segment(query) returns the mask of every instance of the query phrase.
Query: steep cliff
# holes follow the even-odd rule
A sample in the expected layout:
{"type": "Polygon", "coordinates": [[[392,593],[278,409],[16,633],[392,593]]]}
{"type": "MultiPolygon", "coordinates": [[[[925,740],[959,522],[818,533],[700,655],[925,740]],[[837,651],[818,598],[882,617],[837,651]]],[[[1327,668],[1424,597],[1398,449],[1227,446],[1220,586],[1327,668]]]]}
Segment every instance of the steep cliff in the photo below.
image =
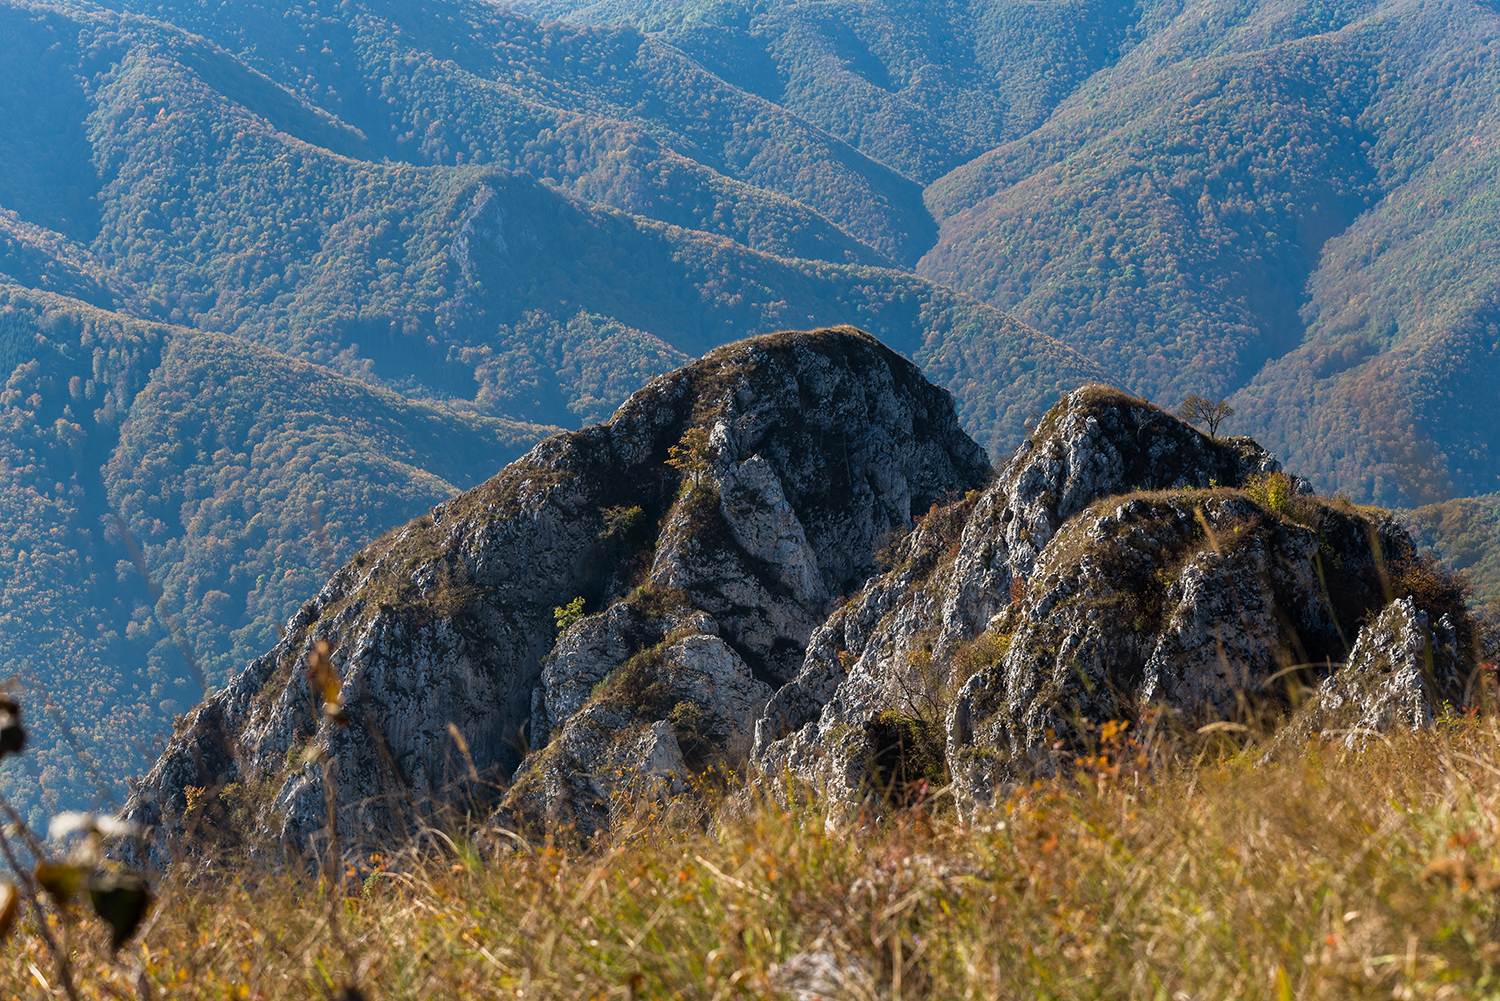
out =
{"type": "MultiPolygon", "coordinates": [[[[1454,649],[1445,678],[1457,671],[1462,596],[1457,584],[1416,560],[1409,537],[1386,513],[1316,497],[1249,439],[1214,440],[1153,406],[1103,387],[1084,387],[1052,409],[987,490],[931,513],[898,548],[885,575],[871,581],[813,634],[798,678],[777,693],[757,727],[754,763],[772,781],[791,773],[846,803],[911,795],[913,782],[948,783],[965,812],[984,807],[1004,786],[1064,765],[1087,747],[1095,728],[1109,720],[1138,722],[1146,707],[1167,711],[1179,727],[1259,719],[1292,708],[1301,690],[1331,676],[1322,704],[1351,704],[1373,674],[1392,671],[1410,706],[1397,713],[1367,696],[1362,715],[1382,726],[1431,718],[1435,697],[1452,697],[1453,684],[1421,686],[1405,653],[1394,668],[1379,656],[1391,627],[1375,616],[1391,597],[1416,595],[1442,623],[1438,647],[1454,649]]],[[[1420,651],[1429,634],[1429,617],[1410,598],[1403,643],[1420,651]]]]}
{"type": "Polygon", "coordinates": [[[127,806],[129,819],[155,828],[158,846],[189,829],[232,840],[246,833],[300,842],[326,824],[321,773],[306,751],[313,742],[336,764],[342,826],[365,837],[399,834],[434,804],[488,797],[518,771],[506,807],[519,821],[564,811],[587,832],[608,817],[610,763],[626,778],[687,756],[701,762],[748,747],[753,721],[774,689],[799,670],[808,637],[836,598],[857,589],[873,573],[876,542],[951,490],[978,487],[990,473],[985,455],[957,426],[950,396],[869,335],[843,328],[754,338],[719,350],[639,391],[605,424],[549,438],[489,481],[366,548],[293,617],[280,644],[190,715],[127,806]],[[330,645],[348,725],[323,719],[303,667],[319,641],[330,645]],[[665,462],[693,428],[708,432],[699,464],[686,477],[665,462]],[[578,597],[590,612],[559,635],[554,610],[578,597]]]}

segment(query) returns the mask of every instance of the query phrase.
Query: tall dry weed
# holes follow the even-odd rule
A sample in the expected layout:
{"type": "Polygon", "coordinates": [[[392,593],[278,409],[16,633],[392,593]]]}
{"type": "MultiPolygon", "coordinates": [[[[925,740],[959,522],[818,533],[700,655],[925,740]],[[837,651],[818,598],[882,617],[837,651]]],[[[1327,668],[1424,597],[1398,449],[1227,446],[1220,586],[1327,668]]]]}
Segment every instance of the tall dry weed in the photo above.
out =
{"type": "MultiPolygon", "coordinates": [[[[328,997],[348,988],[352,957],[358,992],[369,998],[757,998],[809,996],[860,998],[1255,998],[1478,997],[1500,992],[1500,728],[1493,717],[1445,717],[1433,731],[1375,740],[1358,753],[1317,742],[1265,758],[1263,747],[1233,744],[1245,734],[1218,732],[1169,756],[1122,725],[1106,726],[1069,777],[1013,789],[994,810],[965,825],[950,810],[910,809],[879,825],[824,810],[812,797],[789,810],[768,801],[729,796],[715,815],[623,814],[616,833],[584,852],[482,828],[427,832],[403,852],[347,857],[343,886],[294,865],[242,860],[222,874],[159,880],[159,904],[137,938],[112,958],[106,930],[72,926],[72,958],[82,997],[259,998],[328,997]]],[[[24,917],[0,964],[0,996],[44,998],[36,913],[24,917]]],[[[60,916],[44,909],[40,920],[60,935],[60,916]]]]}

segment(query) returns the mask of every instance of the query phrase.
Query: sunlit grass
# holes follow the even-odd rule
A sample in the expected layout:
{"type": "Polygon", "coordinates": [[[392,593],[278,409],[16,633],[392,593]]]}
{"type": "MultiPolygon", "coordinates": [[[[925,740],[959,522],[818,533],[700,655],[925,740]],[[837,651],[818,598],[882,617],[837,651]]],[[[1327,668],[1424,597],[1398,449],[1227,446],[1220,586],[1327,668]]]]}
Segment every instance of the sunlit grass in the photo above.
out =
{"type": "MultiPolygon", "coordinates": [[[[588,853],[519,846],[512,838],[428,839],[422,852],[363,858],[349,867],[335,936],[322,882],[272,864],[243,862],[234,876],[159,881],[159,902],[143,931],[111,961],[102,926],[49,920],[69,944],[82,997],[144,997],[201,998],[322,997],[354,984],[369,998],[760,998],[815,986],[807,970],[821,968],[823,996],[858,998],[1247,998],[1464,997],[1500,994],[1500,855],[1500,731],[1490,719],[1461,719],[1349,753],[1316,743],[1257,765],[1261,751],[1224,751],[1212,761],[1139,770],[1140,751],[1117,733],[1075,778],[1028,786],[976,825],[964,826],[946,809],[910,810],[880,825],[829,816],[814,806],[725,808],[712,828],[642,818],[588,853]]],[[[55,967],[28,923],[4,947],[2,997],[44,998],[38,977],[56,987],[55,967]]]]}

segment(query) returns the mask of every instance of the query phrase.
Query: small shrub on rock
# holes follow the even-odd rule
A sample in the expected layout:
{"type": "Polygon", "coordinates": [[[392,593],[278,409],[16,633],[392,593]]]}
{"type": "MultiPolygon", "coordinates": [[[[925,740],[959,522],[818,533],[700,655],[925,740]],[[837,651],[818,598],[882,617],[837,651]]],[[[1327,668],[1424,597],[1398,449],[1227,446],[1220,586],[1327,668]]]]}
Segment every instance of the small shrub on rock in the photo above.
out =
{"type": "Polygon", "coordinates": [[[598,536],[601,540],[621,543],[628,548],[643,541],[648,525],[648,520],[643,509],[638,505],[619,505],[601,510],[601,515],[604,525],[598,536]]]}
{"type": "Polygon", "coordinates": [[[559,635],[585,616],[585,597],[578,596],[566,605],[554,607],[554,617],[559,635]]]}
{"type": "Polygon", "coordinates": [[[690,482],[694,488],[700,486],[705,475],[710,471],[716,450],[712,443],[707,429],[699,427],[687,430],[677,445],[669,447],[667,464],[677,470],[683,475],[685,484],[690,482]]]}

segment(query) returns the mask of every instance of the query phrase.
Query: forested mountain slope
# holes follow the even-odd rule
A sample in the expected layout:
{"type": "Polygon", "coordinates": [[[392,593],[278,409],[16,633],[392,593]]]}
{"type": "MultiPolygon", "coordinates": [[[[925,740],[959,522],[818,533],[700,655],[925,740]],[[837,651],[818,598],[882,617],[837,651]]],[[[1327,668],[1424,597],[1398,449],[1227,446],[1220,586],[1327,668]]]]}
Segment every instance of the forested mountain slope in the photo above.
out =
{"type": "Polygon", "coordinates": [[[1062,0],[1050,3],[889,0],[822,0],[818,2],[659,2],[655,0],[514,0],[512,6],[542,16],[595,24],[628,23],[654,33],[736,85],[778,103],[924,186],[990,148],[1035,129],[1081,81],[1118,59],[1144,29],[1146,5],[1105,0],[1062,0]]]}
{"type": "Polygon", "coordinates": [[[627,21],[653,31],[743,86],[769,96],[923,185],[941,235],[916,270],[981,298],[1098,360],[1117,382],[1168,405],[1195,391],[1237,395],[1236,431],[1254,434],[1321,487],[1388,504],[1427,503],[1500,486],[1494,402],[1497,250],[1485,235],[1496,223],[1492,129],[1500,87],[1494,60],[1500,17],[1486,4],[1206,0],[1085,3],[976,2],[920,5],[891,0],[735,3],[515,0],[523,9],[585,22],[627,21]]]}
{"type": "Polygon", "coordinates": [[[259,5],[121,4],[212,39],[244,63],[204,54],[191,64],[213,87],[247,106],[244,65],[264,73],[308,103],[361,132],[343,153],[421,165],[493,164],[528,173],[591,200],[679,225],[721,233],[763,250],[840,261],[916,260],[936,236],[918,185],[858,153],[795,116],[717,79],[679,52],[628,28],[558,30],[484,3],[364,1],[358,4],[308,5],[288,11],[259,5]]]}
{"type": "Polygon", "coordinates": [[[1467,573],[1473,589],[1475,604],[1500,612],[1500,495],[1491,494],[1472,498],[1458,498],[1401,512],[1401,517],[1418,543],[1429,549],[1450,565],[1467,573]]]}
{"type": "Polygon", "coordinates": [[[1212,33],[1185,14],[1077,92],[1040,131],[967,164],[928,191],[944,234],[918,270],[985,298],[1094,355],[1139,390],[1174,401],[1199,386],[1237,395],[1238,423],[1319,483],[1385,503],[1417,503],[1496,488],[1500,472],[1493,446],[1497,363],[1493,306],[1500,256],[1484,232],[1496,219],[1490,185],[1497,163],[1488,137],[1500,97],[1500,22],[1489,8],[1454,5],[1229,6],[1193,4],[1191,16],[1217,18],[1212,33]]]}
{"type": "MultiPolygon", "coordinates": [[[[961,393],[961,408],[988,442],[1017,436],[1026,413],[1046,404],[1059,385],[1094,373],[1096,367],[995,312],[910,274],[855,264],[817,263],[770,256],[729,239],[571,198],[547,183],[472,159],[497,159],[496,149],[451,165],[350,157],[371,140],[191,35],[125,15],[96,10],[84,13],[25,12],[27,31],[79,34],[78,69],[101,64],[85,94],[97,179],[98,228],[85,247],[51,236],[79,262],[66,276],[78,286],[90,260],[122,278],[117,304],[137,314],[237,334],[418,396],[460,401],[481,410],[502,405],[485,385],[515,387],[508,358],[540,349],[539,332],[614,322],[624,335],[598,379],[617,386],[591,413],[605,413],[649,373],[754,331],[851,320],[930,366],[961,393]],[[1019,381],[1019,392],[998,404],[990,388],[1019,381]]],[[[571,423],[582,414],[554,385],[520,411],[511,392],[502,415],[571,423]]],[[[849,151],[834,157],[826,144],[803,150],[808,164],[864,159],[849,151]]],[[[525,128],[484,132],[505,141],[525,128]]],[[[557,135],[542,128],[532,138],[546,145],[557,135]]],[[[45,226],[43,207],[30,206],[35,225],[45,226]]],[[[72,84],[59,75],[35,86],[72,84]]],[[[536,35],[536,22],[515,22],[536,35]]]]}
{"type": "Polygon", "coordinates": [[[275,641],[280,626],[330,569],[378,534],[481,480],[554,429],[438,410],[232,337],[146,322],[46,294],[0,285],[0,360],[9,374],[0,398],[0,659],[18,679],[34,717],[25,774],[14,760],[3,771],[6,795],[29,809],[92,803],[148,762],[157,737],[202,696],[204,684],[222,685],[253,652],[275,641]]]}
{"type": "MultiPolygon", "coordinates": [[[[51,127],[56,145],[87,135],[122,202],[100,208],[98,237],[129,259],[102,258],[164,318],[230,330],[252,321],[269,342],[331,363],[356,342],[349,364],[383,364],[407,393],[473,398],[473,380],[450,362],[535,305],[512,293],[508,310],[465,310],[445,260],[482,165],[524,170],[578,197],[774,252],[841,262],[915,261],[920,273],[981,297],[1095,359],[1110,378],[1170,405],[1190,391],[1241,393],[1237,429],[1257,434],[1322,487],[1389,504],[1412,504],[1495,487],[1485,379],[1492,366],[1486,241],[1465,236],[1492,221],[1482,124],[1495,91],[1488,55],[1500,18],[1483,6],[1357,3],[1025,4],[782,3],[531,9],[540,13],[633,18],[634,24],[591,27],[539,22],[481,3],[365,3],[332,7],[142,5],[139,9],[223,44],[94,10],[77,65],[119,59],[92,94],[65,102],[51,127]],[[242,207],[283,200],[284,217],[198,218],[207,189],[238,189],[242,207]],[[220,253],[242,228],[261,259],[220,253]],[[90,132],[65,124],[89,107],[90,132]],[[915,200],[922,184],[939,233],[915,200]],[[404,358],[436,346],[409,374],[404,358]]],[[[37,220],[80,234],[66,198],[23,178],[11,184],[37,220]]],[[[790,302],[780,326],[865,319],[805,311],[772,282],[769,300],[790,302]]],[[[662,339],[660,319],[579,303],[662,339]]],[[[969,425],[993,448],[1015,439],[1013,422],[969,425]]],[[[767,327],[760,315],[731,306],[742,322],[711,343],[767,327]]],[[[581,260],[565,242],[529,258],[549,266],[581,260]]],[[[611,279],[620,299],[645,299],[629,275],[611,279]]],[[[989,366],[953,388],[1006,382],[989,366]]],[[[554,290],[536,289],[558,324],[574,319],[556,308],[554,290]]],[[[62,74],[67,59],[50,51],[36,72],[62,74]]],[[[590,250],[605,259],[621,253],[590,231],[590,250]]],[[[17,109],[19,132],[37,124],[17,109]]]]}
{"type": "MultiPolygon", "coordinates": [[[[1468,0],[1429,4],[1284,0],[1081,0],[649,2],[309,0],[298,5],[0,0],[0,278],[14,307],[1,360],[12,470],[0,516],[15,543],[5,583],[13,609],[52,608],[35,649],[7,654],[32,671],[97,739],[117,725],[147,735],[194,695],[182,645],[211,681],[236,670],[314,586],[324,564],[319,532],[336,555],[498,468],[550,427],[598,422],[649,379],[735,339],[779,329],[851,324],[876,335],[953,393],[958,419],[993,456],[1005,454],[1062,391],[1099,379],[1173,406],[1189,391],[1231,396],[1238,412],[1226,429],[1254,435],[1322,489],[1403,507],[1496,490],[1496,350],[1491,131],[1500,14],[1468,0]],[[161,610],[130,562],[127,535],[167,599],[161,610]],[[83,344],[88,327],[109,332],[101,370],[83,344]],[[55,575],[31,559],[45,538],[62,547],[55,575]],[[72,697],[85,675],[110,694],[72,697]],[[95,581],[88,554],[116,568],[95,581]]],[[[49,758],[67,798],[88,789],[75,758],[49,758]]]]}

